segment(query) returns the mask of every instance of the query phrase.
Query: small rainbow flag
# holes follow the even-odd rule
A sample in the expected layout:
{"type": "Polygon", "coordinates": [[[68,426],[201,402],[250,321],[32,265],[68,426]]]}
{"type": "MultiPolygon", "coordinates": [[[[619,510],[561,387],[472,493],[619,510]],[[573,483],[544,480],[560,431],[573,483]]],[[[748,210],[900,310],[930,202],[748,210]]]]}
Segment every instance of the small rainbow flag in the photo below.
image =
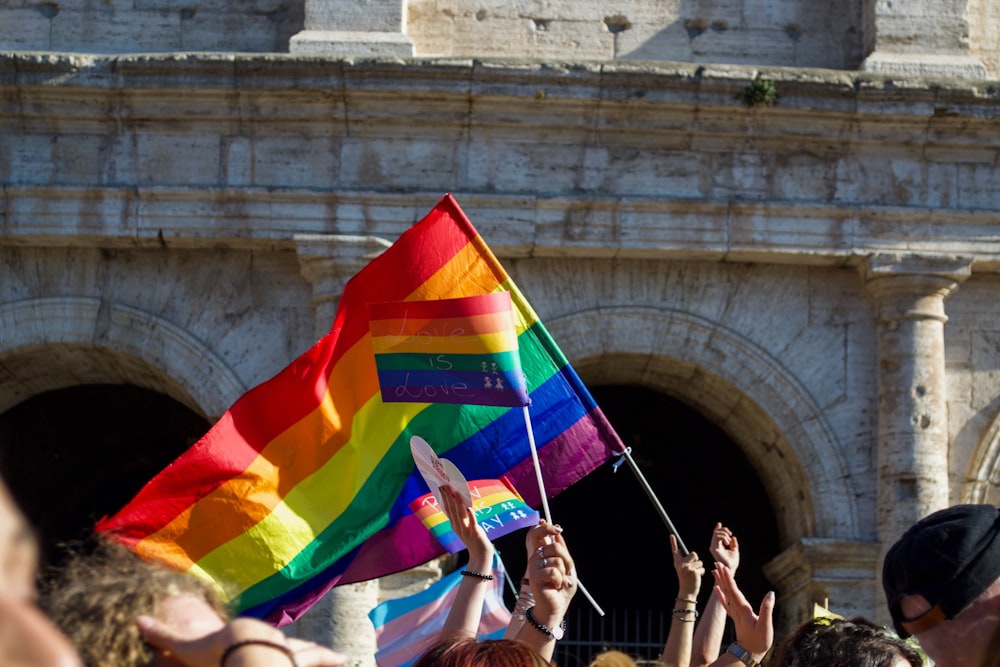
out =
{"type": "Polygon", "coordinates": [[[532,507],[540,503],[524,419],[524,407],[383,401],[369,322],[369,303],[453,299],[499,292],[510,293],[519,353],[531,403],[528,408],[548,494],[557,494],[625,447],[526,300],[449,194],[436,207],[349,281],[344,290],[331,332],[278,374],[241,397],[203,437],[145,485],[123,509],[97,526],[143,557],[195,574],[230,592],[234,610],[281,625],[294,621],[335,584],[363,581],[419,565],[445,552],[408,506],[429,491],[415,465],[409,446],[410,436],[420,433],[472,479],[496,479],[506,474],[532,507]]]}
{"type": "Polygon", "coordinates": [[[488,294],[430,301],[403,301],[369,304],[371,334],[383,402],[447,403],[504,406],[523,406],[529,403],[526,381],[521,367],[514,319],[509,292],[496,292],[488,294]]]}
{"type": "MultiPolygon", "coordinates": [[[[529,507],[507,478],[503,478],[493,480],[473,480],[468,483],[472,498],[476,519],[491,540],[515,531],[520,528],[537,525],[540,517],[538,511],[529,507]]],[[[410,503],[410,508],[449,553],[456,553],[466,548],[464,544],[454,532],[443,510],[441,510],[433,493],[428,493],[410,503]]]]}

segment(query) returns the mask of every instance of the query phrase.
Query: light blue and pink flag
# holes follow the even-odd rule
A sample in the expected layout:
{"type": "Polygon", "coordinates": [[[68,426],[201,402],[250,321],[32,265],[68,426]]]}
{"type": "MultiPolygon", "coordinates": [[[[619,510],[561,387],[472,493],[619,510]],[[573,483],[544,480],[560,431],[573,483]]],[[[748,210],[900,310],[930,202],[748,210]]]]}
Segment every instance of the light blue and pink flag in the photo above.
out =
{"type": "MultiPolygon", "coordinates": [[[[408,667],[439,639],[442,628],[452,606],[462,579],[461,571],[457,570],[436,582],[429,588],[414,595],[384,602],[368,613],[375,628],[378,649],[375,656],[379,667],[408,667]]],[[[503,570],[495,565],[492,571],[494,578],[486,594],[478,635],[479,639],[501,638],[512,618],[502,599],[504,580],[503,570]]]]}
{"type": "MultiPolygon", "coordinates": [[[[540,516],[538,511],[528,506],[508,478],[504,476],[500,479],[472,480],[468,484],[477,521],[491,540],[523,528],[538,524],[540,516]]],[[[449,553],[456,553],[466,548],[464,544],[454,532],[449,521],[433,493],[427,493],[410,503],[411,509],[449,553]]]]}

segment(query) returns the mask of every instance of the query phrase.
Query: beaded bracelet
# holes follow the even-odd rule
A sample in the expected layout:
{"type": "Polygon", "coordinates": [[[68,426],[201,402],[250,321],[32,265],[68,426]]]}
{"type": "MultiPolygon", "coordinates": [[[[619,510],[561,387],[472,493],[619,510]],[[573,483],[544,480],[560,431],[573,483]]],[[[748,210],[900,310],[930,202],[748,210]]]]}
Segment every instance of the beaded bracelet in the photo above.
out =
{"type": "Polygon", "coordinates": [[[693,622],[697,620],[699,616],[699,612],[694,609],[688,609],[679,608],[671,610],[673,618],[683,622],[693,622]],[[693,618],[685,618],[681,615],[693,615],[693,618]]]}
{"type": "Polygon", "coordinates": [[[471,571],[467,570],[464,570],[460,573],[464,576],[473,577],[486,581],[490,581],[494,579],[493,574],[485,574],[471,571]]]}
{"type": "Polygon", "coordinates": [[[564,617],[560,625],[551,628],[541,623],[535,618],[531,607],[525,611],[525,621],[539,632],[551,639],[558,640],[562,639],[565,633],[566,627],[566,622],[564,617]]]}
{"type": "Polygon", "coordinates": [[[249,646],[261,646],[270,648],[284,653],[289,660],[292,667],[297,667],[293,652],[288,646],[277,642],[263,639],[248,639],[246,640],[238,641],[228,646],[223,653],[220,659],[220,667],[225,667],[227,660],[233,653],[242,648],[249,646]]]}

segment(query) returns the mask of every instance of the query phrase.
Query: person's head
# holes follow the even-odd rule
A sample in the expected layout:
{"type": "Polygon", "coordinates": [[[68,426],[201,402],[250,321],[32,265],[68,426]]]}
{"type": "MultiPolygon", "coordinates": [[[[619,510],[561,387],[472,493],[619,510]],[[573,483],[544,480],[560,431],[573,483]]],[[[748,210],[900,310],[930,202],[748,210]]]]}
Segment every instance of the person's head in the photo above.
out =
{"type": "Polygon", "coordinates": [[[456,641],[446,640],[437,643],[429,649],[414,663],[413,667],[552,667],[548,661],[531,648],[515,640],[506,639],[488,640],[477,642],[474,638],[456,641]]]}
{"type": "Polygon", "coordinates": [[[915,636],[923,649],[938,667],[961,667],[981,664],[989,640],[1000,623],[1000,510],[990,505],[968,504],[954,506],[931,514],[912,526],[887,552],[883,565],[883,586],[894,625],[901,637],[915,636]]]}
{"type": "Polygon", "coordinates": [[[21,600],[35,599],[37,593],[35,584],[38,562],[38,550],[37,541],[32,529],[5,486],[0,482],[0,592],[21,600]]]}
{"type": "Polygon", "coordinates": [[[43,604],[52,620],[73,641],[88,667],[141,667],[173,664],[164,656],[154,653],[141,637],[135,622],[139,615],[153,616],[176,627],[202,631],[206,634],[223,627],[227,613],[218,596],[208,584],[190,575],[147,562],[116,543],[100,539],[94,550],[74,556],[45,585],[43,604]]]}
{"type": "Polygon", "coordinates": [[[839,667],[847,664],[856,667],[921,667],[923,660],[919,653],[904,641],[865,619],[860,617],[850,620],[831,618],[818,618],[810,620],[800,626],[780,643],[770,664],[774,667],[839,667]]]}
{"type": "Polygon", "coordinates": [[[78,667],[81,663],[72,645],[38,609],[34,604],[38,549],[33,532],[2,480],[0,480],[0,664],[28,667],[78,667]]]}
{"type": "Polygon", "coordinates": [[[606,650],[594,657],[590,664],[590,667],[636,667],[636,662],[632,657],[625,653],[615,650],[606,650]]]}

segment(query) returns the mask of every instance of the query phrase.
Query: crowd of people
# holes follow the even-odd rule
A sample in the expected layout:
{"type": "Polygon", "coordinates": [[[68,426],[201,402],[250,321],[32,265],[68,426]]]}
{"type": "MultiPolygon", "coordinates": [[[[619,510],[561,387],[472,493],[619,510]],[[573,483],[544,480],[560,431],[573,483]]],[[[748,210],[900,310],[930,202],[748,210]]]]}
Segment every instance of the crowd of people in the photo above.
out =
{"type": "MultiPolygon", "coordinates": [[[[1000,667],[1000,510],[990,505],[959,505],[936,512],[912,526],[888,551],[883,564],[883,586],[894,632],[863,618],[816,618],[805,621],[774,646],[774,593],[767,593],[757,607],[745,598],[735,580],[741,554],[737,537],[720,522],[714,528],[708,550],[713,562],[711,571],[694,551],[683,555],[671,535],[672,560],[678,583],[668,636],[659,662],[666,667],[756,667],[766,659],[769,667],[922,667],[927,656],[938,667],[1000,667]],[[696,607],[705,572],[712,573],[713,593],[701,614],[696,607]],[[727,618],[731,622],[736,640],[723,647],[727,618]]],[[[70,561],[37,599],[38,548],[29,525],[0,481],[0,664],[12,667],[340,667],[348,658],[328,647],[290,637],[264,622],[246,618],[230,618],[213,589],[190,576],[148,563],[117,544],[106,542],[70,561]]],[[[579,587],[574,562],[561,527],[543,521],[526,532],[527,561],[511,621],[502,639],[476,640],[494,554],[494,547],[459,494],[446,486],[439,490],[444,511],[469,553],[459,590],[440,634],[415,663],[415,667],[550,667],[557,641],[563,636],[565,614],[579,587]]],[[[633,658],[619,651],[607,651],[594,657],[589,667],[636,667],[633,658]]]]}

